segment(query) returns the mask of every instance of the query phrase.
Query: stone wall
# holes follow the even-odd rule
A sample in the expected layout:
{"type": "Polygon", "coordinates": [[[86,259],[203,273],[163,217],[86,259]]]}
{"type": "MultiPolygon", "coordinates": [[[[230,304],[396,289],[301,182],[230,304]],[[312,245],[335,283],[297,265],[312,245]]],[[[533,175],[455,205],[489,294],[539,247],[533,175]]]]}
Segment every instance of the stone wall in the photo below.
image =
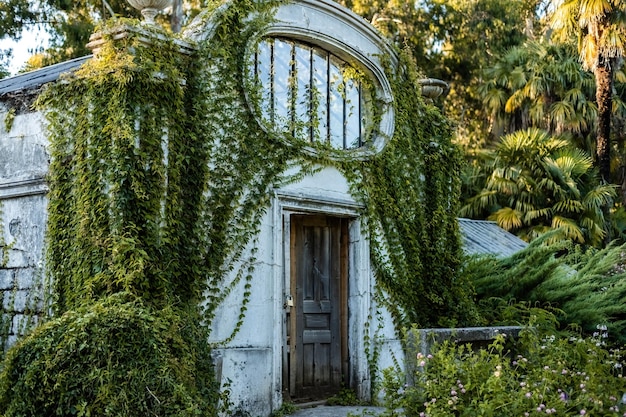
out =
{"type": "Polygon", "coordinates": [[[13,343],[18,334],[22,334],[33,323],[42,309],[43,263],[43,253],[47,203],[45,177],[48,168],[49,156],[47,150],[47,142],[43,130],[44,123],[41,114],[32,112],[17,114],[14,118],[9,109],[16,109],[15,104],[0,103],[0,230],[4,244],[0,249],[2,253],[0,275],[0,291],[3,302],[2,326],[0,330],[0,340],[5,346],[13,343]],[[7,117],[12,119],[12,123],[4,123],[7,117]]]}

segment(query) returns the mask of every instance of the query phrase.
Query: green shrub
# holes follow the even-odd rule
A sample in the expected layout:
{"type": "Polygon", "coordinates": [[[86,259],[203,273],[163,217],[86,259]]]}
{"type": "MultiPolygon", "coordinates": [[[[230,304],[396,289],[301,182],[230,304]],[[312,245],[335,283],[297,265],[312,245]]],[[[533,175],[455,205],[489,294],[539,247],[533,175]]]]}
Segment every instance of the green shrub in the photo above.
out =
{"type": "Polygon", "coordinates": [[[9,350],[0,375],[0,414],[5,417],[18,416],[211,416],[216,415],[217,389],[214,385],[214,375],[204,332],[194,323],[193,314],[165,309],[155,312],[138,301],[130,301],[120,294],[76,311],[70,311],[44,324],[9,350]]]}
{"type": "Polygon", "coordinates": [[[418,367],[413,376],[415,385],[407,386],[403,375],[392,370],[386,370],[383,384],[387,409],[386,416],[517,416],[542,416],[548,414],[559,416],[621,416],[626,410],[621,400],[626,388],[626,379],[622,377],[622,368],[619,350],[609,350],[604,345],[605,335],[601,331],[593,338],[581,338],[577,336],[557,337],[551,332],[540,331],[532,324],[521,333],[514,347],[515,355],[505,348],[507,341],[502,334],[487,349],[473,350],[471,346],[445,342],[436,346],[431,354],[417,353],[418,367]]]}
{"type": "Polygon", "coordinates": [[[331,406],[352,406],[363,405],[364,403],[358,396],[356,392],[352,389],[344,387],[335,395],[327,399],[327,404],[331,406]]]}
{"type": "Polygon", "coordinates": [[[621,344],[626,344],[626,305],[623,301],[626,293],[626,245],[618,246],[614,243],[601,250],[573,244],[569,241],[553,240],[557,235],[549,233],[532,242],[528,247],[506,258],[483,256],[468,257],[464,266],[464,273],[469,281],[473,283],[481,312],[489,324],[515,324],[525,322],[510,314],[515,309],[508,309],[508,305],[522,302],[532,305],[560,309],[559,320],[565,325],[573,323],[582,328],[584,334],[591,335],[599,323],[607,325],[611,338],[621,344]]]}

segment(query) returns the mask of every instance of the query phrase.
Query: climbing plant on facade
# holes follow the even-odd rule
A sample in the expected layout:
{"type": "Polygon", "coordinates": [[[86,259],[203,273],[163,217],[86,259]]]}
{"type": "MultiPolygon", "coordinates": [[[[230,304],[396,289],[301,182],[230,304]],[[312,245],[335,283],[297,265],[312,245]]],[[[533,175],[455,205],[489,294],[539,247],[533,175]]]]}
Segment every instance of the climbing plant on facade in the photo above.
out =
{"type": "Polygon", "coordinates": [[[479,319],[473,305],[471,285],[463,280],[459,273],[462,257],[459,229],[456,217],[460,182],[457,174],[461,161],[460,151],[451,141],[451,132],[449,124],[437,109],[424,103],[417,88],[419,72],[407,51],[401,51],[398,72],[389,74],[393,84],[396,114],[396,127],[393,139],[379,156],[358,164],[357,175],[351,175],[354,192],[364,203],[373,245],[373,260],[378,280],[393,302],[389,304],[399,327],[415,324],[422,327],[476,324],[479,319]]]}
{"type": "Polygon", "coordinates": [[[176,44],[161,33],[151,34],[162,39],[157,46],[140,40],[146,28],[128,28],[128,37],[115,43],[112,32],[104,31],[105,41],[99,54],[72,77],[41,94],[39,104],[48,117],[51,154],[47,266],[54,283],[54,317],[8,352],[0,379],[0,410],[4,416],[31,415],[115,415],[138,416],[156,412],[161,415],[216,415],[217,394],[205,329],[201,327],[198,305],[203,287],[192,269],[199,257],[194,240],[199,199],[189,182],[202,179],[206,169],[205,147],[186,134],[186,114],[193,107],[185,93],[184,81],[194,72],[183,55],[179,55],[176,44]]]}

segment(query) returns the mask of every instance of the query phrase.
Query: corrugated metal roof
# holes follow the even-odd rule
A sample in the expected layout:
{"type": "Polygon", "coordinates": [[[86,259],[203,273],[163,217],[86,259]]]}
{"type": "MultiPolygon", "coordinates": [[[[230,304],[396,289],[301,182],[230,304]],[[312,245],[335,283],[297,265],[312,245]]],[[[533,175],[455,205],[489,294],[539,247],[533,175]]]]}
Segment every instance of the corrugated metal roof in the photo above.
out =
{"type": "Polygon", "coordinates": [[[0,96],[5,94],[37,88],[46,83],[57,80],[61,74],[67,72],[75,70],[81,65],[92,57],[92,55],[77,58],[60,63],[14,76],[0,80],[0,96]]]}
{"type": "Polygon", "coordinates": [[[469,254],[492,254],[501,257],[509,256],[528,246],[528,243],[514,235],[499,227],[496,222],[490,221],[458,218],[462,237],[464,251],[469,254]]]}

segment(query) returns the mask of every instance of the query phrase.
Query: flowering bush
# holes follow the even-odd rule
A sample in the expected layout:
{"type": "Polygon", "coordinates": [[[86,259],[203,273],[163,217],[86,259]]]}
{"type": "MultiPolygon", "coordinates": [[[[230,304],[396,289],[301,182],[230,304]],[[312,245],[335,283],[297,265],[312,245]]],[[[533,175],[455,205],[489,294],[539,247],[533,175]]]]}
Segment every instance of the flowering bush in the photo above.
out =
{"type": "Polygon", "coordinates": [[[565,337],[538,330],[541,326],[531,326],[521,332],[519,339],[515,341],[512,350],[508,349],[509,343],[504,335],[499,335],[487,349],[473,350],[471,346],[445,342],[436,346],[431,354],[417,353],[417,367],[412,376],[414,383],[407,386],[405,376],[391,369],[384,371],[383,386],[387,409],[385,417],[402,416],[436,417],[451,416],[537,416],[551,415],[558,416],[626,416],[626,404],[622,403],[622,397],[626,391],[626,378],[622,377],[621,351],[605,347],[606,334],[603,327],[599,326],[599,332],[588,338],[573,336],[565,337]]]}

